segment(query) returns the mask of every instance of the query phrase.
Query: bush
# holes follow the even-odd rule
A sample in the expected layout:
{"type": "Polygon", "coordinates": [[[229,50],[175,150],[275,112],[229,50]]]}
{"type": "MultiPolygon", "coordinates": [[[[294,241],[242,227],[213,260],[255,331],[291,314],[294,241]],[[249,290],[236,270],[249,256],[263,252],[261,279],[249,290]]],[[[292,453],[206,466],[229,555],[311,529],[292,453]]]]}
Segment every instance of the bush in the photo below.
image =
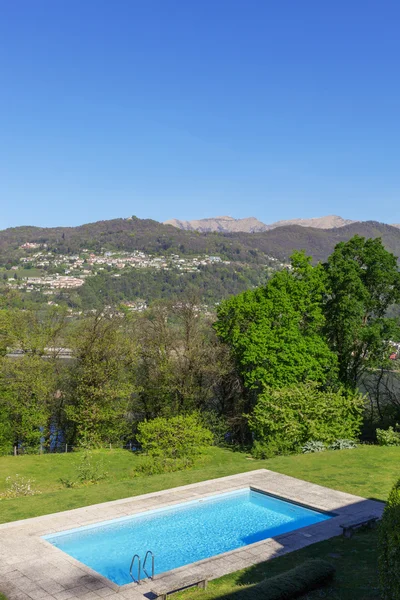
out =
{"type": "Polygon", "coordinates": [[[288,455],[300,452],[300,447],[295,447],[289,443],[283,438],[278,436],[273,439],[269,439],[268,442],[262,442],[255,440],[252,447],[251,452],[253,457],[257,459],[268,459],[273,457],[277,455],[288,455]]]}
{"type": "Polygon", "coordinates": [[[201,416],[202,423],[206,429],[208,429],[213,434],[214,445],[219,446],[225,446],[229,437],[229,429],[227,421],[225,417],[218,415],[212,411],[204,411],[201,416]]]}
{"type": "Polygon", "coordinates": [[[362,421],[364,401],[359,394],[343,390],[335,391],[331,390],[325,391],[318,388],[317,384],[310,382],[280,389],[266,388],[264,392],[260,394],[253,412],[248,418],[250,428],[254,435],[256,440],[269,446],[274,443],[279,447],[284,447],[286,452],[295,452],[311,440],[318,440],[328,445],[338,439],[352,439],[358,437],[362,421]]]}
{"type": "Polygon", "coordinates": [[[137,465],[134,472],[134,475],[152,475],[175,472],[189,468],[192,466],[192,460],[187,458],[182,458],[176,459],[157,457],[148,456],[137,465]]]}
{"type": "Polygon", "coordinates": [[[376,433],[378,444],[382,446],[400,446],[400,432],[395,431],[391,425],[387,430],[379,429],[376,430],[376,433]]]}
{"type": "Polygon", "coordinates": [[[316,559],[314,560],[309,560],[298,566],[282,574],[266,579],[259,583],[240,592],[240,600],[289,600],[310,592],[329,582],[333,577],[336,569],[329,563],[323,560],[316,559]]]}
{"type": "Polygon", "coordinates": [[[159,457],[173,459],[187,459],[192,460],[214,442],[212,433],[201,424],[199,416],[195,414],[190,415],[182,415],[168,419],[161,417],[149,421],[145,421],[139,424],[137,438],[141,446],[143,451],[154,457],[159,457]]]}
{"type": "Polygon", "coordinates": [[[105,470],[104,465],[102,460],[98,458],[94,458],[93,454],[90,450],[86,449],[82,451],[82,454],[77,469],[77,478],[80,483],[97,483],[102,480],[106,478],[108,474],[105,470]]]}
{"type": "Polygon", "coordinates": [[[333,450],[354,449],[357,447],[357,443],[353,440],[347,439],[336,439],[331,445],[330,443],[329,449],[333,450]]]}
{"type": "Polygon", "coordinates": [[[385,507],[382,520],[379,527],[379,571],[381,590],[381,595],[383,600],[400,600],[400,479],[392,489],[385,507]]]}
{"type": "Polygon", "coordinates": [[[6,478],[7,488],[5,492],[0,495],[0,497],[7,498],[14,498],[26,496],[31,496],[41,494],[41,492],[33,487],[35,480],[28,479],[18,474],[13,477],[10,476],[6,478]]]}
{"type": "Polygon", "coordinates": [[[102,459],[98,457],[94,457],[93,453],[90,449],[84,448],[81,452],[79,461],[76,467],[76,479],[60,478],[59,480],[62,485],[67,488],[73,488],[80,485],[95,484],[107,478],[108,474],[104,467],[104,464],[102,459]]]}
{"type": "Polygon", "coordinates": [[[326,447],[324,443],[320,441],[316,440],[311,440],[304,444],[302,448],[302,453],[313,453],[322,452],[326,450],[326,447]]]}

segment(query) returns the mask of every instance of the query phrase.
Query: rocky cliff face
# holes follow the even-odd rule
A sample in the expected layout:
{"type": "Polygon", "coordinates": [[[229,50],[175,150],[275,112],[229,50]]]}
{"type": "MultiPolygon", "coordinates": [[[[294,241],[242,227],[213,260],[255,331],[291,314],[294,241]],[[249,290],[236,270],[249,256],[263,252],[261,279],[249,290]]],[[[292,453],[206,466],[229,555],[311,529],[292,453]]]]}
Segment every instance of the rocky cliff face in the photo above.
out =
{"type": "Polygon", "coordinates": [[[321,229],[331,229],[345,226],[355,222],[335,215],[331,215],[317,218],[284,220],[270,224],[266,224],[253,217],[238,219],[227,216],[188,221],[184,221],[176,219],[167,220],[164,224],[169,225],[185,230],[195,230],[203,232],[216,232],[227,233],[242,232],[253,233],[267,231],[281,226],[296,225],[321,229]]]}
{"type": "Polygon", "coordinates": [[[325,216],[316,218],[304,219],[296,219],[279,221],[272,224],[271,228],[290,225],[298,225],[306,227],[311,227],[319,229],[330,229],[342,227],[350,224],[356,222],[356,221],[345,219],[339,216],[334,215],[325,216]]]}
{"type": "Polygon", "coordinates": [[[183,221],[176,219],[172,219],[164,222],[165,225],[171,225],[184,230],[195,230],[203,232],[221,232],[225,233],[230,232],[245,232],[252,233],[266,231],[270,229],[270,227],[253,217],[237,219],[227,216],[222,216],[220,217],[210,218],[188,221],[183,221]]]}

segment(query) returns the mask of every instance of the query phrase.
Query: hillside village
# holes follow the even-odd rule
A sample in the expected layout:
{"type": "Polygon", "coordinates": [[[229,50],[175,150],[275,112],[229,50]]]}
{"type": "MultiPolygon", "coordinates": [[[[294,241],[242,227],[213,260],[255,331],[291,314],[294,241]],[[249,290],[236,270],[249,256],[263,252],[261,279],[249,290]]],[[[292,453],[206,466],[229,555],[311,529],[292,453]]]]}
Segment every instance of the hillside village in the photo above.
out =
{"type": "Polygon", "coordinates": [[[169,256],[153,256],[140,251],[128,252],[103,251],[97,254],[85,248],[80,254],[56,254],[48,250],[46,244],[41,244],[26,242],[20,246],[20,250],[24,250],[27,254],[20,258],[20,265],[11,267],[9,271],[5,271],[3,277],[9,286],[28,292],[40,290],[45,294],[50,294],[54,291],[62,289],[73,289],[81,287],[87,277],[106,272],[112,273],[114,277],[119,277],[122,270],[127,269],[134,269],[175,270],[183,272],[193,272],[198,271],[200,267],[216,264],[230,264],[230,261],[223,260],[218,256],[211,256],[207,255],[183,258],[176,253],[169,256]],[[28,270],[32,270],[34,274],[30,275],[28,270]]]}

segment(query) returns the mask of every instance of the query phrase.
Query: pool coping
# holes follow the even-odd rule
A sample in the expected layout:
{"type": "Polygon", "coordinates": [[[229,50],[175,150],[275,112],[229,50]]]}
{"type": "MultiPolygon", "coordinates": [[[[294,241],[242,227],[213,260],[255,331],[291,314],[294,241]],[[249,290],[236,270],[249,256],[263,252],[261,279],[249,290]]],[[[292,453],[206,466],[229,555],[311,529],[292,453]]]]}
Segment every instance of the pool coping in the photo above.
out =
{"type": "Polygon", "coordinates": [[[152,582],[145,580],[139,585],[132,583],[119,586],[68,555],[41,537],[73,529],[169,506],[247,487],[322,512],[335,514],[330,519],[270,538],[209,558],[178,568],[155,577],[155,582],[163,583],[172,589],[178,589],[182,580],[192,576],[210,580],[341,534],[340,524],[345,520],[368,515],[381,516],[384,504],[314,484],[264,469],[244,473],[104,503],[0,525],[0,590],[11,600],[92,600],[100,598],[142,600],[147,597],[152,587],[152,582]]]}

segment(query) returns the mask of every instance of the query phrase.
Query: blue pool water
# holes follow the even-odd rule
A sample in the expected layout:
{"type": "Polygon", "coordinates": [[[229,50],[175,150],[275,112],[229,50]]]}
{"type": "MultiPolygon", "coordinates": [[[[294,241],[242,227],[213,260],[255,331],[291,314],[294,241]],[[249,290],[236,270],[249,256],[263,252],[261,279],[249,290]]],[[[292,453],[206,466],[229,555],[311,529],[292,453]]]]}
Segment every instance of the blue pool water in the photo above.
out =
{"type": "Polygon", "coordinates": [[[151,549],[155,557],[155,573],[157,574],[287,532],[328,519],[330,516],[247,488],[241,490],[151,511],[123,518],[44,537],[52,544],[117,584],[122,585],[132,582],[129,571],[132,556],[138,553],[143,562],[146,551],[151,549]]]}

